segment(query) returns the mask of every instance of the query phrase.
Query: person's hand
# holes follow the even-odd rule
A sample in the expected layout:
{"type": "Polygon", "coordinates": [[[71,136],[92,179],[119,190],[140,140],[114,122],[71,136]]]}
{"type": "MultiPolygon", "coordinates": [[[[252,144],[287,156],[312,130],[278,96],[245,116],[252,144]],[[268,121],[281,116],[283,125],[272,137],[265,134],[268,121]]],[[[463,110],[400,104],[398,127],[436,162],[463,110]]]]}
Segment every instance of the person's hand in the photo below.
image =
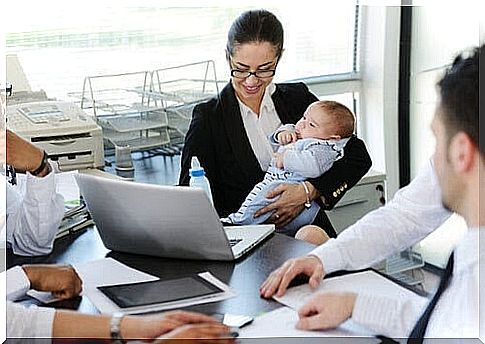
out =
{"type": "Polygon", "coordinates": [[[274,153],[275,163],[277,168],[282,169],[284,168],[284,153],[274,153]]]}
{"type": "Polygon", "coordinates": [[[200,324],[184,325],[160,337],[156,342],[162,344],[179,344],[192,343],[197,344],[201,343],[208,344],[235,344],[235,339],[230,336],[230,330],[227,326],[220,324],[212,324],[206,323],[204,324],[200,324]]]}
{"type": "Polygon", "coordinates": [[[165,339],[188,338],[206,338],[211,339],[225,337],[229,337],[229,328],[223,325],[213,318],[203,314],[193,312],[181,311],[172,311],[161,315],[147,316],[128,316],[122,319],[120,326],[120,333],[123,339],[140,339],[151,340],[161,337],[165,339]]]}
{"type": "Polygon", "coordinates": [[[274,223],[277,228],[283,227],[292,221],[295,217],[299,215],[304,208],[304,204],[306,201],[306,194],[302,184],[283,184],[276,187],[265,195],[270,199],[280,196],[277,200],[266,206],[260,209],[255,213],[254,217],[258,217],[268,212],[274,212],[267,222],[274,223]]]}
{"type": "Polygon", "coordinates": [[[21,267],[25,272],[33,290],[51,292],[57,299],[68,299],[79,295],[82,290],[82,281],[72,266],[62,265],[25,265],[21,267]]]}
{"type": "Polygon", "coordinates": [[[20,171],[35,171],[41,165],[43,158],[43,150],[39,148],[7,129],[6,132],[6,162],[17,170],[20,171]]]}
{"type": "Polygon", "coordinates": [[[301,330],[324,330],[336,328],[342,323],[351,317],[357,296],[355,293],[319,293],[305,304],[298,312],[299,318],[300,318],[296,325],[297,328],[301,330]]]}
{"type": "Polygon", "coordinates": [[[292,131],[285,130],[278,133],[277,138],[279,144],[284,145],[295,142],[297,140],[297,136],[296,132],[292,131]]]}
{"type": "Polygon", "coordinates": [[[323,264],[318,257],[311,255],[309,256],[288,260],[280,267],[272,272],[261,286],[260,289],[260,295],[265,298],[270,298],[276,293],[277,296],[281,296],[285,293],[288,286],[293,279],[298,275],[303,274],[309,277],[309,284],[312,289],[316,288],[325,275],[323,264]]]}

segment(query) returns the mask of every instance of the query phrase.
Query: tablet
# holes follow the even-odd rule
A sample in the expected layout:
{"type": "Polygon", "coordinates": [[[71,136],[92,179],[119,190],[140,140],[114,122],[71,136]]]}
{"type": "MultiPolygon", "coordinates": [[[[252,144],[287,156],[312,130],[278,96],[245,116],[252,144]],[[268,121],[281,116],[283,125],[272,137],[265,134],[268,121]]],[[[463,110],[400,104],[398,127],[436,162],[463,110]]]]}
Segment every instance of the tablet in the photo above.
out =
{"type": "Polygon", "coordinates": [[[109,286],[102,286],[96,287],[118,306],[122,308],[137,307],[183,300],[223,293],[224,291],[198,275],[168,280],[161,280],[109,286]]]}

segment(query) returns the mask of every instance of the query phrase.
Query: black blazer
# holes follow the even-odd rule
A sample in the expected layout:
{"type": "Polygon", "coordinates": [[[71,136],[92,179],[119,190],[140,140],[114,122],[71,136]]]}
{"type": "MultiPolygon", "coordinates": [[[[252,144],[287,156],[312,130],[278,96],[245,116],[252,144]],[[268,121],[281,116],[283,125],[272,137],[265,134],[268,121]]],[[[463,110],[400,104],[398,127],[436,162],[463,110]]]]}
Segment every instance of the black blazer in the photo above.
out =
{"type": "MultiPolygon", "coordinates": [[[[182,154],[181,169],[179,185],[189,185],[189,170],[192,156],[197,156],[210,182],[215,208],[220,216],[224,217],[237,210],[253,187],[264,178],[265,172],[261,168],[246,134],[238,102],[232,84],[228,83],[216,98],[197,105],[194,109],[191,123],[186,137],[182,154]]],[[[320,191],[325,200],[325,204],[321,204],[324,209],[331,209],[350,188],[356,184],[369,169],[371,165],[371,161],[363,141],[354,136],[348,142],[344,149],[344,157],[336,162],[329,171],[317,178],[308,180],[320,191]]],[[[283,124],[296,123],[302,116],[308,106],[319,99],[310,92],[305,84],[301,83],[276,84],[276,89],[272,96],[276,111],[283,124]]],[[[324,226],[326,231],[330,229],[328,218],[321,212],[318,224],[324,226]]]]}

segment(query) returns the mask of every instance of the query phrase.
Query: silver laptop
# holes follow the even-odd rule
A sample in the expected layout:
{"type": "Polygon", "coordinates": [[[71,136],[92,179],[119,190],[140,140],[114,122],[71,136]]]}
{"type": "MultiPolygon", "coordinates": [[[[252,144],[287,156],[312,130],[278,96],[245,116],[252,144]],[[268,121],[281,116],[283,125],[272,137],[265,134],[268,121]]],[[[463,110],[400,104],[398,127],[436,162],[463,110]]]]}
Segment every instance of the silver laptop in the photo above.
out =
{"type": "Polygon", "coordinates": [[[78,174],[75,178],[104,244],[108,249],[124,252],[174,258],[220,260],[228,261],[236,259],[248,252],[275,230],[274,225],[237,226],[223,227],[218,215],[210,201],[202,189],[188,187],[152,185],[83,174],[78,174]]]}

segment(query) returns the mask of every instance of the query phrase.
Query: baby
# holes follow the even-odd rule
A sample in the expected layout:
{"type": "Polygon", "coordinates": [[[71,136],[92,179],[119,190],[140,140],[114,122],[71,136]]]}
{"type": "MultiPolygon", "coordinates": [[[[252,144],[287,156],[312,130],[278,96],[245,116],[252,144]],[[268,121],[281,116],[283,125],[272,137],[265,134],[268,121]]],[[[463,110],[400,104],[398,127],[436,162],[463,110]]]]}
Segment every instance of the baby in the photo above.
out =
{"type": "MultiPolygon", "coordinates": [[[[302,117],[295,125],[287,124],[280,127],[270,137],[271,144],[279,146],[262,182],[258,183],[248,195],[238,211],[230,215],[221,221],[242,225],[257,224],[265,222],[272,215],[272,211],[254,219],[254,212],[277,200],[265,198],[268,192],[282,183],[291,183],[296,184],[301,183],[307,179],[318,177],[330,169],[334,162],[343,157],[345,145],[354,132],[355,120],[353,114],[346,106],[334,101],[316,101],[309,106],[302,117]]],[[[310,206],[306,207],[297,217],[284,227],[279,229],[278,232],[293,236],[301,226],[312,223],[320,208],[314,200],[310,206]]]]}

